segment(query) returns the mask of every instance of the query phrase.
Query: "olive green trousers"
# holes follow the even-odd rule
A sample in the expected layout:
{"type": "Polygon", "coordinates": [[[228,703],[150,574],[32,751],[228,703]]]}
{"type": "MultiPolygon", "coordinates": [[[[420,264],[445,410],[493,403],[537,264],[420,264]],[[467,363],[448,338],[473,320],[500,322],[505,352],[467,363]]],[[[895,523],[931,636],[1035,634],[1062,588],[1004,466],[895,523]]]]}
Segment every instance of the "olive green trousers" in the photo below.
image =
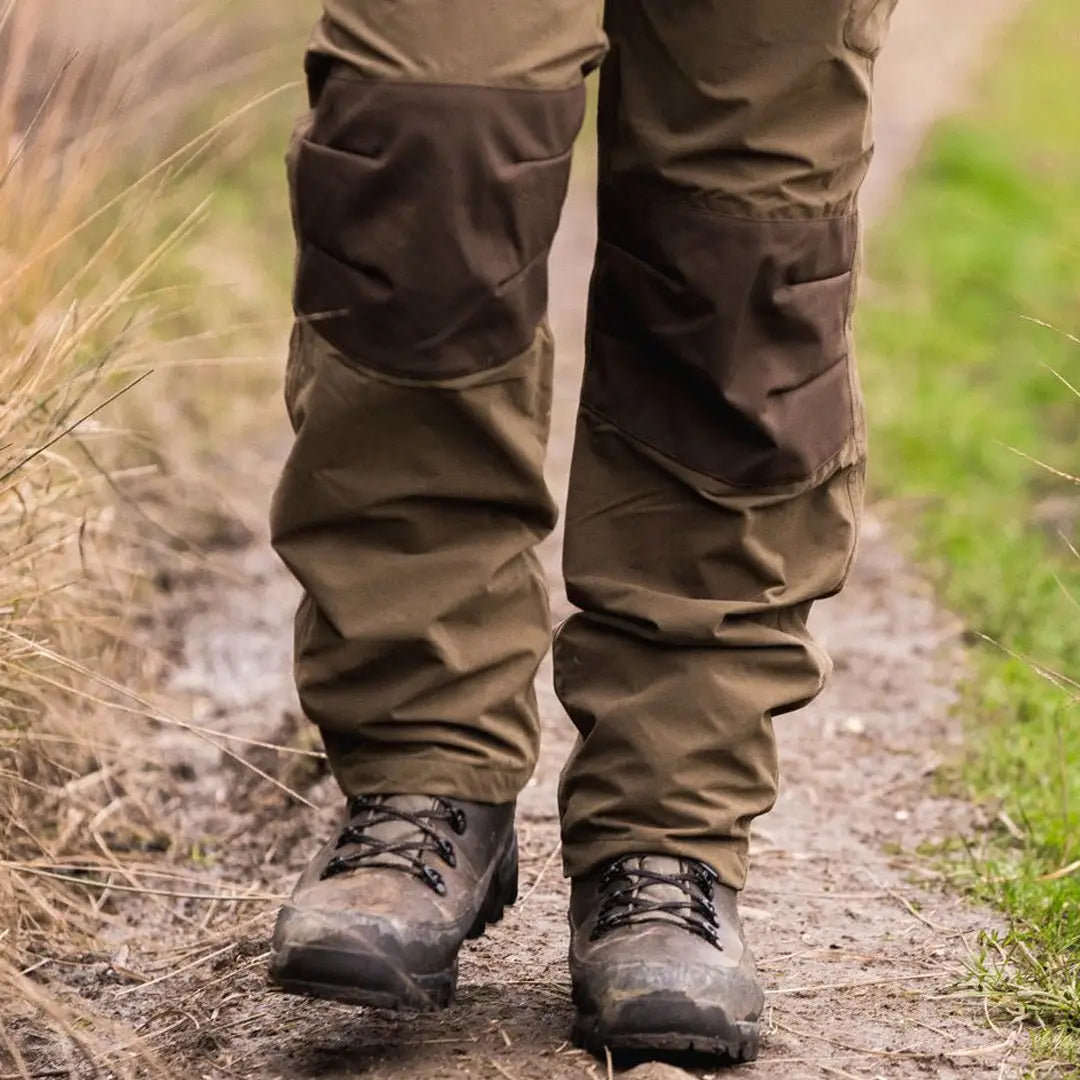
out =
{"type": "Polygon", "coordinates": [[[706,859],[735,888],[745,881],[749,827],[777,794],[774,717],[806,704],[821,690],[830,664],[806,630],[811,603],[841,589],[853,556],[862,499],[865,434],[850,338],[859,246],[856,197],[871,156],[871,71],[895,0],[609,0],[604,13],[594,0],[328,0],[306,57],[311,110],[299,121],[288,158],[298,256],[286,400],[297,436],[272,506],[273,543],[306,592],[296,622],[296,674],[304,711],[321,730],[334,772],[346,793],[425,792],[490,803],[513,800],[533,771],[540,737],[533,678],[552,638],[546,591],[533,548],[553,527],[557,511],[542,477],[552,390],[552,341],[545,321],[547,260],[567,187],[571,150],[586,110],[583,76],[601,63],[597,255],[591,287],[587,352],[566,520],[565,579],[576,613],[554,635],[556,691],[581,735],[560,789],[566,873],[577,876],[619,853],[652,851],[706,859]]]}

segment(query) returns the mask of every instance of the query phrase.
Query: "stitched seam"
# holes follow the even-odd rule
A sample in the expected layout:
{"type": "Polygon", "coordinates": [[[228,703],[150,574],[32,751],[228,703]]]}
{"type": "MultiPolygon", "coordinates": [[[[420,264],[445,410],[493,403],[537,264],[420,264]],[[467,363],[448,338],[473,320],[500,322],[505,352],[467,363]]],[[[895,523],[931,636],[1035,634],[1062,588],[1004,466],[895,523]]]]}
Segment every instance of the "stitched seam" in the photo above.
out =
{"type": "MultiPolygon", "coordinates": [[[[321,142],[311,138],[310,134],[300,137],[297,144],[298,151],[308,148],[319,151],[323,151],[346,158],[355,158],[359,160],[380,164],[386,161],[386,155],[379,153],[367,153],[359,150],[349,149],[327,142],[321,142]]],[[[516,157],[509,163],[515,166],[538,164],[561,163],[572,158],[576,137],[567,145],[550,154],[537,157],[516,157]]]]}
{"type": "Polygon", "coordinates": [[[331,350],[333,359],[373,380],[400,387],[457,393],[466,392],[474,387],[471,381],[504,369],[528,356],[537,345],[537,341],[546,337],[543,323],[539,324],[531,339],[523,349],[507,358],[483,367],[463,371],[443,372],[427,376],[397,371],[366,359],[350,355],[319,330],[314,318],[296,310],[296,319],[331,350]]]}
{"type": "MultiPolygon", "coordinates": [[[[690,212],[706,218],[714,218],[758,225],[763,224],[804,225],[808,222],[831,221],[845,221],[859,216],[857,207],[842,213],[813,215],[804,217],[782,217],[763,215],[740,214],[700,205],[691,201],[694,196],[708,196],[715,193],[704,190],[678,188],[670,185],[665,191],[658,186],[649,189],[649,194],[657,201],[677,205],[690,212]]],[[[613,184],[605,184],[599,192],[602,201],[606,191],[614,188],[613,184]]]]}
{"type": "Polygon", "coordinates": [[[792,484],[799,484],[811,481],[816,474],[825,471],[841,457],[850,439],[850,433],[845,434],[839,447],[830,456],[807,475],[786,477],[768,484],[749,484],[733,481],[717,473],[690,465],[657,446],[653,442],[630,431],[597,407],[582,402],[580,408],[582,412],[588,413],[612,427],[622,436],[632,442],[645,446],[665,459],[682,468],[717,481],[740,492],[768,493],[785,487],[792,484]]]}
{"type": "Polygon", "coordinates": [[[449,87],[532,95],[569,95],[582,89],[585,84],[581,79],[560,87],[543,87],[517,86],[495,83],[491,84],[467,81],[425,81],[412,78],[399,79],[382,77],[370,78],[363,76],[338,55],[321,53],[319,55],[325,56],[335,65],[341,65],[345,70],[332,70],[327,77],[326,82],[337,81],[370,85],[380,85],[409,86],[428,89],[444,89],[449,87]]]}
{"type": "MultiPolygon", "coordinates": [[[[461,379],[491,371],[503,367],[528,352],[536,338],[536,328],[528,342],[520,349],[507,356],[481,365],[440,371],[431,375],[419,374],[415,372],[398,370],[392,366],[366,357],[362,358],[353,356],[336,344],[328,334],[320,332],[315,324],[319,321],[345,318],[350,315],[352,309],[338,309],[328,312],[304,312],[294,306],[294,312],[297,318],[305,322],[320,338],[328,343],[346,361],[360,368],[423,384],[433,381],[461,379]]],[[[495,288],[502,290],[523,278],[540,262],[549,256],[550,245],[516,273],[496,284],[495,288]]],[[[316,250],[323,256],[356,273],[362,273],[361,269],[305,236],[304,244],[316,250]]],[[[470,318],[475,315],[478,307],[470,311],[470,318]]],[[[491,298],[489,294],[484,297],[484,302],[491,298]]]]}

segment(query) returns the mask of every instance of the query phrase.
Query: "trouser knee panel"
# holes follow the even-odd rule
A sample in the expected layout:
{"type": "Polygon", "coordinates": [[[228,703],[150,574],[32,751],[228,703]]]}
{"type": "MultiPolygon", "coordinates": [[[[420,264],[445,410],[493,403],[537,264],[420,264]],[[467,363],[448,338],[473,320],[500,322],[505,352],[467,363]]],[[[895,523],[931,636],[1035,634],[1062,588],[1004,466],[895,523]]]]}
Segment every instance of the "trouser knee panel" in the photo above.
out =
{"type": "Polygon", "coordinates": [[[690,205],[675,192],[640,194],[631,188],[601,193],[601,239],[593,287],[593,308],[583,405],[680,463],[739,488],[757,490],[809,479],[842,452],[856,430],[856,406],[851,389],[849,323],[858,232],[856,216],[816,219],[760,220],[723,216],[690,205]]]}
{"type": "Polygon", "coordinates": [[[293,178],[300,251],[295,294],[296,312],[345,355],[392,374],[441,380],[498,366],[528,347],[546,307],[546,258],[555,232],[569,177],[571,147],[584,111],[583,87],[554,91],[364,81],[343,70],[334,70],[322,86],[309,129],[296,147],[293,178]]]}

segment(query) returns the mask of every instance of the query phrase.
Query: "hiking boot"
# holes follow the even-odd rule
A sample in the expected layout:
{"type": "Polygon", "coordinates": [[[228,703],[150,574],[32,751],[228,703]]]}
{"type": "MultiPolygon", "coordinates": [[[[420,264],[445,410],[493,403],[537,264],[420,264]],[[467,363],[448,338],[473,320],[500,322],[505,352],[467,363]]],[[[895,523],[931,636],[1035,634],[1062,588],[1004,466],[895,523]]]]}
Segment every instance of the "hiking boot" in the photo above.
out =
{"type": "Polygon", "coordinates": [[[452,1003],[456,985],[458,952],[465,939],[478,937],[517,898],[517,849],[514,831],[514,804],[486,805],[430,796],[398,795],[350,798],[341,832],[314,857],[279,914],[273,937],[270,983],[281,991],[388,1009],[434,1010],[452,1003]]]}
{"type": "Polygon", "coordinates": [[[764,996],[756,978],[754,960],[742,937],[734,890],[722,884],[712,866],[692,859],[645,854],[619,857],[606,863],[598,872],[573,882],[570,912],[571,934],[570,968],[578,1016],[574,1038],[590,1052],[619,1051],[695,1052],[721,1057],[732,1062],[753,1060],[757,1055],[764,996]]]}

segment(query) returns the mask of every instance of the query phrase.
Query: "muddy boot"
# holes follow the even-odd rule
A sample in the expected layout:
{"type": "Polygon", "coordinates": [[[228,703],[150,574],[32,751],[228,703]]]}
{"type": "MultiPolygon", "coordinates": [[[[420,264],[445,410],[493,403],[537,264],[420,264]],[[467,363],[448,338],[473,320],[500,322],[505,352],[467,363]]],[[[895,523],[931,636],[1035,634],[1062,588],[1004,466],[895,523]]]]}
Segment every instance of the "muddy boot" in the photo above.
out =
{"type": "Polygon", "coordinates": [[[574,1035],[579,1044],[599,1055],[606,1046],[614,1051],[694,1052],[718,1056],[732,1062],[753,1060],[757,1055],[764,996],[756,978],[753,956],[744,941],[736,908],[736,891],[721,884],[711,866],[693,859],[646,855],[612,859],[595,874],[573,882],[570,913],[571,935],[570,967],[578,1018],[574,1035]]]}
{"type": "Polygon", "coordinates": [[[464,940],[480,936],[487,925],[498,921],[517,895],[517,857],[513,804],[484,805],[437,797],[401,795],[351,798],[342,830],[313,859],[281,911],[275,929],[269,982],[282,991],[383,1008],[431,1010],[450,1005],[455,992],[458,952],[464,940]]]}

